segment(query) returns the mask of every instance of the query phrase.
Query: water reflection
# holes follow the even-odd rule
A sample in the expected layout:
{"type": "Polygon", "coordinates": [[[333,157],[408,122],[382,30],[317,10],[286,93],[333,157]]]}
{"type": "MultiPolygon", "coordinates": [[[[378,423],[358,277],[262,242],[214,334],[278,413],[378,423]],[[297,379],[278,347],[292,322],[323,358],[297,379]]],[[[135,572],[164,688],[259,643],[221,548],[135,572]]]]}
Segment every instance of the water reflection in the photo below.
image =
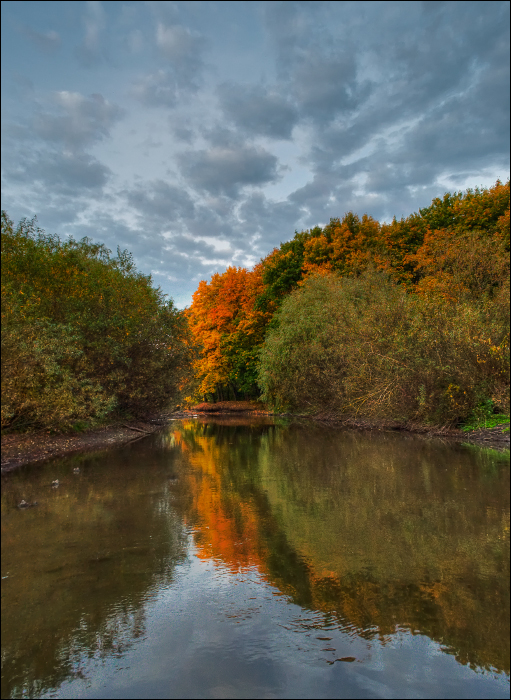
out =
{"type": "Polygon", "coordinates": [[[196,539],[202,557],[219,558],[233,570],[255,565],[268,580],[301,606],[332,614],[342,627],[368,639],[377,636],[383,641],[398,628],[425,634],[441,643],[464,664],[509,672],[509,470],[504,457],[477,451],[475,460],[469,450],[409,436],[363,433],[297,425],[275,428],[258,426],[242,437],[234,427],[209,423],[200,427],[185,424],[174,436],[189,453],[194,470],[189,475],[194,500],[189,516],[198,523],[196,539]]]}
{"type": "MultiPolygon", "coordinates": [[[[61,460],[14,473],[3,479],[2,506],[2,697],[58,695],[88,697],[252,697],[274,692],[278,698],[316,696],[320,687],[325,697],[339,697],[339,674],[348,697],[404,695],[427,687],[441,695],[441,662],[437,660],[433,680],[404,674],[405,658],[417,669],[432,654],[448,653],[453,662],[478,671],[509,673],[509,465],[502,455],[400,435],[359,433],[305,425],[239,419],[233,424],[226,420],[176,422],[170,429],[121,449],[61,460]],[[93,679],[103,678],[105,663],[123,684],[120,691],[113,680],[99,690],[93,679]],[[368,679],[376,667],[390,678],[385,688],[368,679]],[[297,668],[303,679],[293,690],[290,668],[297,668]],[[22,499],[40,506],[21,511],[15,507],[22,499]]],[[[465,697],[488,693],[468,683],[465,697]]],[[[453,679],[453,666],[445,666],[445,677],[453,679]]],[[[464,685],[454,687],[452,697],[459,697],[464,685]]],[[[489,693],[502,698],[501,685],[489,693]]]]}
{"type": "Polygon", "coordinates": [[[110,655],[122,655],[144,632],[144,602],[153,592],[170,583],[175,564],[184,559],[186,538],[181,520],[169,506],[171,488],[164,483],[173,467],[166,459],[154,459],[149,455],[141,461],[128,449],[93,456],[77,457],[16,472],[3,479],[2,502],[2,697],[40,696],[47,688],[56,687],[66,678],[81,676],[81,656],[104,658],[110,655]],[[21,512],[15,506],[23,499],[40,503],[37,507],[21,512]],[[60,484],[57,490],[50,485],[58,477],[60,484]],[[79,463],[80,473],[73,472],[79,463]]]}

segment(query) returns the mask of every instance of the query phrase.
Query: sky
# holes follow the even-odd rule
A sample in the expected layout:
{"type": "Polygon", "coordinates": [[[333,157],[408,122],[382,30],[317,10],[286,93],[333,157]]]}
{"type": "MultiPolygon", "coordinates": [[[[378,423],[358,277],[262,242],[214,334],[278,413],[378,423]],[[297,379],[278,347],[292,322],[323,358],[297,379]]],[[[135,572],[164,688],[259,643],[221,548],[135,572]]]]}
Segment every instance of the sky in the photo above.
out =
{"type": "Polygon", "coordinates": [[[387,221],[409,215],[444,193],[495,184],[509,178],[509,2],[323,2],[305,2],[1,2],[2,65],[2,207],[15,222],[36,215],[40,227],[63,238],[87,236],[116,252],[117,246],[132,252],[138,268],[181,307],[188,306],[199,281],[232,265],[250,267],[298,231],[325,224],[349,211],[387,221]]]}

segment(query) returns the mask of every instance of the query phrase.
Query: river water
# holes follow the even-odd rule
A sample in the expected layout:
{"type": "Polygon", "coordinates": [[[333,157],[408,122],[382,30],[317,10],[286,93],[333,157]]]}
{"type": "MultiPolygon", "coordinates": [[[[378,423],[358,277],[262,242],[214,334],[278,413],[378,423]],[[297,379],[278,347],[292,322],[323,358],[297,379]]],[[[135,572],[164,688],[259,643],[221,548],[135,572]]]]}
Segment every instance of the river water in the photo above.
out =
{"type": "Polygon", "coordinates": [[[501,698],[509,696],[509,454],[400,434],[349,431],[313,425],[241,418],[177,421],[164,431],[116,449],[28,466],[2,478],[2,698],[501,698]],[[21,500],[38,502],[37,508],[17,509],[21,500]]]}

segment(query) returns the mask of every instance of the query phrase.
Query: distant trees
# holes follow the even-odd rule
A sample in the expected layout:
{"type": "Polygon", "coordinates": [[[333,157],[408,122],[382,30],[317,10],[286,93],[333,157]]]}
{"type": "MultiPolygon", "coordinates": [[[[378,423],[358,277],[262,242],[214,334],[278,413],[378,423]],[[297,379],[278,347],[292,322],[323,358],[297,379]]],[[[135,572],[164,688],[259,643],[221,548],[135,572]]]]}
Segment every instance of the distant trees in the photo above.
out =
{"type": "Polygon", "coordinates": [[[6,212],[2,212],[2,427],[38,426],[59,428],[90,424],[102,420],[113,413],[140,416],[155,411],[177,400],[182,386],[190,371],[193,355],[193,341],[187,330],[186,319],[160,291],[152,287],[150,278],[137,272],[130,253],[120,250],[114,258],[104,245],[94,243],[88,239],[64,241],[37,228],[35,220],[23,220],[15,227],[6,212]]]}
{"type": "Polygon", "coordinates": [[[393,406],[409,418],[451,422],[468,415],[482,401],[510,410],[507,386],[509,331],[508,305],[509,275],[509,183],[496,182],[493,187],[446,194],[411,216],[382,225],[371,217],[350,212],[323,227],[295,233],[294,238],[270,252],[253,271],[232,268],[199,286],[188,314],[193,334],[203,347],[196,370],[202,396],[233,398],[241,392],[256,395],[258,385],[267,401],[301,410],[335,409],[341,411],[386,412],[393,406]]]}
{"type": "Polygon", "coordinates": [[[299,232],[271,252],[252,270],[233,267],[200,283],[190,308],[181,313],[135,267],[130,253],[118,250],[116,258],[103,246],[88,239],[63,241],[38,229],[34,221],[24,220],[17,226],[2,212],[2,426],[7,427],[37,426],[68,427],[100,421],[115,414],[141,416],[177,401],[185,392],[190,400],[226,400],[261,396],[271,404],[300,410],[399,416],[403,418],[452,423],[465,418],[482,405],[509,412],[509,183],[498,182],[492,188],[447,194],[407,218],[382,224],[370,217],[349,212],[324,226],[299,232]]]}
{"type": "Polygon", "coordinates": [[[200,348],[200,354],[195,363],[196,391],[198,396],[220,399],[234,399],[259,393],[256,383],[258,358],[258,349],[264,338],[264,331],[271,314],[268,309],[264,310],[256,305],[256,301],[263,292],[262,265],[257,265],[251,273],[243,268],[230,267],[222,274],[214,274],[209,284],[202,280],[193,297],[193,302],[187,314],[191,330],[200,348]]]}

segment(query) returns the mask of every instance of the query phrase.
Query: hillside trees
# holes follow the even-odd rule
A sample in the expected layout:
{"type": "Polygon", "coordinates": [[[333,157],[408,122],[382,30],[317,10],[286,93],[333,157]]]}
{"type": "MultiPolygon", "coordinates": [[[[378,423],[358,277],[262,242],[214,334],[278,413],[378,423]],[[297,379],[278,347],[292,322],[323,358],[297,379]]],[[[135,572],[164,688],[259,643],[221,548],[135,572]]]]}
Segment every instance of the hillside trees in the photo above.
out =
{"type": "Polygon", "coordinates": [[[138,273],[129,252],[119,250],[115,258],[104,245],[95,243],[89,239],[61,241],[57,236],[47,234],[36,226],[35,220],[22,220],[16,228],[6,213],[2,211],[2,427],[32,425],[60,428],[102,420],[113,413],[142,416],[164,407],[177,398],[191,367],[194,343],[188,332],[185,318],[159,290],[152,287],[150,277],[138,273]]]}

